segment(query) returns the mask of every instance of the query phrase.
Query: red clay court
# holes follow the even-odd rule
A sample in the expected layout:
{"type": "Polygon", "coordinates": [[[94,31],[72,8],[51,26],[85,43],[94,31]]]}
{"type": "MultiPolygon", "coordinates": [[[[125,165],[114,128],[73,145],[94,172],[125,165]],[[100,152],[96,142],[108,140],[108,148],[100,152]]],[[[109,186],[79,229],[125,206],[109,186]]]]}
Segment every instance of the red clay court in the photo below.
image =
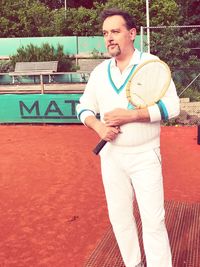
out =
{"type": "MultiPolygon", "coordinates": [[[[0,168],[0,267],[112,267],[123,267],[117,247],[110,227],[100,173],[99,158],[91,152],[98,140],[97,136],[93,132],[82,125],[0,125],[0,143],[1,147],[0,168]]],[[[197,145],[197,127],[162,127],[161,136],[161,145],[163,164],[166,210],[166,217],[174,259],[174,267],[200,267],[200,176],[200,145],[197,145]]]]}

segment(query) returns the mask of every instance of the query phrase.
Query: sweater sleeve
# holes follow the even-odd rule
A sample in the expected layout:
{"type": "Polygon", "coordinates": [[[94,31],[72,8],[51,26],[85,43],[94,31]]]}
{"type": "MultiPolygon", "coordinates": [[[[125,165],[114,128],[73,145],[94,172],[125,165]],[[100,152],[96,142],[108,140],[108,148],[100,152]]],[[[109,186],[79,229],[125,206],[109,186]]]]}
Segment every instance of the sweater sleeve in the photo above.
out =
{"type": "Polygon", "coordinates": [[[148,108],[149,113],[151,122],[153,122],[161,120],[166,120],[170,119],[179,115],[180,111],[180,101],[176,91],[176,88],[174,83],[172,79],[170,85],[164,96],[155,104],[149,107],[148,108]]]}
{"type": "Polygon", "coordinates": [[[95,76],[93,72],[92,72],[83,94],[80,98],[79,103],[76,107],[77,114],[78,120],[79,118],[84,125],[84,123],[85,119],[89,116],[96,116],[96,115],[99,111],[98,105],[96,100],[95,85],[95,76]]]}

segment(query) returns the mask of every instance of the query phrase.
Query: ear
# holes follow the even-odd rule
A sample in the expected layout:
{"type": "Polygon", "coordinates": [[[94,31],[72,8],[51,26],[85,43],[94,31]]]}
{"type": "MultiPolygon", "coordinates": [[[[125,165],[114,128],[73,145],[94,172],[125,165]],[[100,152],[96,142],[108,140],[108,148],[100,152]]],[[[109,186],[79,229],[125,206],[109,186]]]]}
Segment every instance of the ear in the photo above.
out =
{"type": "Polygon", "coordinates": [[[130,29],[129,33],[130,32],[131,41],[132,40],[134,40],[136,36],[137,33],[135,28],[131,28],[133,29],[130,29]]]}

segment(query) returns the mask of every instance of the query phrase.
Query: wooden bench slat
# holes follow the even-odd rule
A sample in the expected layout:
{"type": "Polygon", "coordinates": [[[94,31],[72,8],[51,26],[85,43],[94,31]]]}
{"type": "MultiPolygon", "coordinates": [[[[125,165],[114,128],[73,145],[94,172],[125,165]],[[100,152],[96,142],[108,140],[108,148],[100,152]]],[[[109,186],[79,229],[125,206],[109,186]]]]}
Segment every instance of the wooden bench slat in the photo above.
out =
{"type": "Polygon", "coordinates": [[[56,72],[57,70],[58,65],[58,61],[47,61],[43,62],[17,62],[15,66],[15,71],[13,72],[18,72],[35,71],[52,71],[56,72]]]}
{"type": "Polygon", "coordinates": [[[31,75],[29,76],[33,75],[31,76],[42,75],[40,74],[45,75],[56,74],[52,71],[48,71],[50,70],[44,71],[43,69],[42,71],[32,72],[34,71],[28,72],[30,71],[24,72],[25,71],[11,72],[8,74],[11,76],[26,76],[26,75],[28,76],[31,75]]]}

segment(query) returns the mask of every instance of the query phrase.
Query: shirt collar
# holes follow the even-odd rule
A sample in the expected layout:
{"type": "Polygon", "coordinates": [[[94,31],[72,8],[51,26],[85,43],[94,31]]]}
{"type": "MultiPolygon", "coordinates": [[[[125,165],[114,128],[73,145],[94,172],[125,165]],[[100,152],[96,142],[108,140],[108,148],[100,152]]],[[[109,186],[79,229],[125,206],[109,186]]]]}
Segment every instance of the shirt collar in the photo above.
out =
{"type": "MultiPolygon", "coordinates": [[[[131,58],[128,66],[126,67],[128,68],[134,66],[135,64],[139,64],[141,56],[141,54],[139,50],[137,49],[136,48],[131,58]]],[[[111,62],[110,67],[112,68],[116,67],[116,64],[114,56],[111,60],[111,62]]]]}

